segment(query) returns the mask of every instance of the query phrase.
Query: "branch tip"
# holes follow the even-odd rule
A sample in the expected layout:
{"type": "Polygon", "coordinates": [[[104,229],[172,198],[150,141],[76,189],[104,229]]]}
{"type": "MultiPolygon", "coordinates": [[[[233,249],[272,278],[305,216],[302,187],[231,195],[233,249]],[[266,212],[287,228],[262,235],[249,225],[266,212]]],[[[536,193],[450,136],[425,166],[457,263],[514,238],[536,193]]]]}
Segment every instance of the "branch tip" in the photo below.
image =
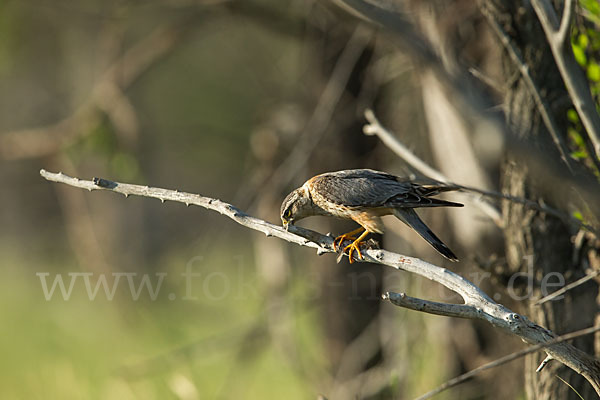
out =
{"type": "Polygon", "coordinates": [[[540,364],[536,370],[536,374],[537,373],[541,372],[544,367],[551,361],[554,360],[552,359],[554,358],[549,355],[545,357],[545,358],[540,364]]]}
{"type": "Polygon", "coordinates": [[[376,134],[376,128],[374,127],[370,124],[365,124],[363,127],[363,133],[368,136],[372,136],[376,134]]]}

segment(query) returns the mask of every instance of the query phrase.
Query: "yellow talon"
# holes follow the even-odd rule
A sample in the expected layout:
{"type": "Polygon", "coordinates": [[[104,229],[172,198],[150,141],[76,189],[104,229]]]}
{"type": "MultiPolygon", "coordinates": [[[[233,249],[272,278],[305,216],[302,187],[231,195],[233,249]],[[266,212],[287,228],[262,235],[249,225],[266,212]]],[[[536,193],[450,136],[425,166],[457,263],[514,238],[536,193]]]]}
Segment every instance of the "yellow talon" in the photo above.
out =
{"type": "Polygon", "coordinates": [[[334,250],[337,251],[338,246],[341,247],[342,243],[346,240],[355,240],[356,238],[357,237],[353,235],[360,233],[364,228],[361,227],[357,229],[347,233],[341,235],[335,238],[333,244],[334,250]]]}
{"type": "Polygon", "coordinates": [[[352,263],[354,262],[353,253],[355,250],[358,254],[359,259],[364,259],[364,258],[360,250],[360,245],[364,242],[362,241],[369,233],[369,231],[365,230],[354,242],[344,248],[344,253],[347,249],[348,251],[349,262],[352,263]]]}
{"type": "Polygon", "coordinates": [[[349,262],[352,263],[354,262],[353,255],[352,255],[355,250],[358,254],[358,258],[360,259],[364,259],[360,250],[360,246],[363,242],[357,240],[355,241],[349,245],[344,248],[344,253],[347,249],[348,251],[349,262]]]}
{"type": "Polygon", "coordinates": [[[335,252],[336,250],[337,252],[337,248],[342,246],[342,243],[346,240],[353,240],[353,241],[357,238],[354,236],[352,236],[344,234],[335,238],[333,244],[335,252]]]}

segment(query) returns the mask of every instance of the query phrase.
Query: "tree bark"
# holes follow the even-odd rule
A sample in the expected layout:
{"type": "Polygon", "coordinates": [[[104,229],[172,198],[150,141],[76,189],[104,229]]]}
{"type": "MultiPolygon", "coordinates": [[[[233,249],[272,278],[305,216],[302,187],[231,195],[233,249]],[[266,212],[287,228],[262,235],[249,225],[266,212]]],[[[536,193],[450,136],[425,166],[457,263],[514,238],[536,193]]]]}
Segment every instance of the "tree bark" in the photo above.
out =
{"type": "MultiPolygon", "coordinates": [[[[534,278],[520,290],[523,296],[527,295],[521,310],[533,320],[560,334],[594,324],[598,311],[596,300],[598,288],[596,283],[587,284],[567,293],[563,299],[548,302],[538,307],[533,300],[545,296],[543,282],[554,273],[559,273],[568,283],[584,275],[589,262],[587,255],[574,259],[573,255],[578,251],[572,241],[573,234],[561,220],[529,210],[518,204],[505,202],[503,208],[505,223],[504,237],[506,246],[507,266],[506,275],[529,274],[534,278]]],[[[532,77],[550,105],[568,96],[544,34],[533,10],[527,2],[514,2],[497,2],[495,17],[501,24],[504,30],[520,51],[532,77]]],[[[505,82],[513,82],[506,89],[504,96],[505,113],[509,126],[521,137],[535,140],[540,151],[556,153],[554,158],[560,163],[560,155],[548,140],[550,136],[539,116],[530,88],[526,85],[510,57],[505,53],[503,57],[503,73],[505,82]]],[[[583,377],[559,363],[552,363],[537,374],[536,369],[544,356],[540,353],[529,356],[526,361],[526,391],[528,399],[545,399],[549,398],[578,399],[578,395],[555,376],[560,376],[585,398],[594,398],[596,393],[583,377]]],[[[537,178],[525,166],[523,160],[507,154],[502,167],[502,189],[510,194],[536,200],[553,201],[542,196],[549,191],[535,186],[537,178]]],[[[553,108],[561,134],[567,133],[566,106],[553,108]]],[[[577,347],[589,354],[594,354],[594,337],[585,337],[574,342],[577,347]]]]}

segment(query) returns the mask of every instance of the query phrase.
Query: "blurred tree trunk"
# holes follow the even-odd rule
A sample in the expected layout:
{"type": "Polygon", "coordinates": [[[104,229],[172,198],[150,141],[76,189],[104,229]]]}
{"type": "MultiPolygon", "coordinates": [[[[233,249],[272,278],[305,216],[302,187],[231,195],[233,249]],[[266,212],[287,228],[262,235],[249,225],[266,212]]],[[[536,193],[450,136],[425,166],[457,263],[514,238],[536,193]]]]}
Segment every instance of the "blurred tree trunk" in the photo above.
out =
{"type": "MultiPolygon", "coordinates": [[[[585,254],[577,258],[572,257],[579,251],[571,240],[574,235],[563,222],[555,218],[527,210],[521,205],[504,201],[503,212],[505,223],[504,236],[506,245],[507,267],[506,275],[520,273],[533,275],[533,284],[522,288],[526,297],[522,311],[535,321],[560,334],[592,326],[599,308],[596,302],[597,285],[593,283],[581,286],[567,293],[564,299],[548,302],[539,307],[534,304],[534,300],[544,296],[541,283],[551,273],[563,274],[567,282],[575,280],[584,275],[589,263],[585,254]]],[[[529,2],[514,2],[497,2],[495,16],[522,54],[531,74],[551,108],[562,133],[567,133],[566,113],[570,103],[562,101],[568,96],[544,34],[529,2]]],[[[502,58],[504,82],[508,82],[504,96],[505,115],[509,125],[515,133],[536,143],[540,151],[551,152],[557,163],[562,163],[555,147],[550,144],[548,131],[542,122],[532,95],[514,63],[505,52],[502,58]]],[[[526,392],[529,399],[545,399],[549,398],[578,399],[578,395],[556,377],[556,374],[573,386],[584,398],[595,398],[595,392],[582,376],[556,362],[550,364],[540,373],[534,372],[545,355],[540,352],[529,356],[526,361],[526,392]]],[[[522,160],[507,153],[501,173],[502,189],[512,195],[543,201],[542,188],[536,187],[536,177],[529,172],[522,160]]],[[[588,336],[576,341],[575,346],[590,354],[594,354],[594,337],[588,336]]],[[[570,190],[559,186],[560,182],[556,180],[557,190],[570,190]]],[[[546,187],[543,192],[549,193],[546,187]]]]}
{"type": "MultiPolygon", "coordinates": [[[[502,211],[505,224],[503,232],[507,264],[499,274],[504,277],[519,276],[523,278],[517,291],[519,298],[516,306],[533,320],[560,334],[592,326],[598,317],[598,284],[592,281],[568,292],[564,298],[536,306],[534,301],[559,288],[555,286],[543,288],[543,282],[557,283],[560,275],[565,278],[563,285],[584,276],[587,269],[598,269],[598,243],[580,232],[576,241],[573,231],[558,219],[532,211],[512,202],[504,202],[502,211]]],[[[494,89],[499,96],[508,125],[516,135],[534,145],[540,153],[550,156],[559,164],[564,165],[539,114],[532,93],[515,64],[478,10],[476,3],[458,0],[451,2],[432,0],[425,2],[415,0],[409,4],[417,23],[441,56],[449,70],[475,65],[488,78],[496,79],[494,89]]],[[[567,110],[572,106],[546,38],[531,4],[527,1],[505,2],[484,2],[513,44],[519,49],[524,61],[544,100],[549,106],[565,142],[567,142],[567,110]]],[[[526,358],[525,389],[529,399],[555,398],[566,399],[579,399],[575,391],[559,380],[557,374],[585,398],[596,398],[595,392],[582,376],[556,362],[551,363],[540,373],[534,372],[545,355],[541,351],[526,358]]],[[[551,194],[570,189],[551,177],[546,179],[529,171],[522,157],[507,153],[500,166],[500,186],[503,191],[515,196],[524,197],[550,204],[566,213],[570,213],[568,204],[554,203],[551,194]],[[543,180],[557,186],[549,188],[539,183],[543,180]]],[[[439,98],[433,98],[425,72],[423,82],[425,108],[439,113],[439,98]]],[[[447,151],[447,145],[442,145],[443,149],[437,163],[442,168],[453,159],[461,161],[462,151],[447,151]]],[[[594,337],[588,336],[576,340],[574,345],[590,354],[594,354],[594,337]]],[[[435,142],[441,133],[439,127],[430,133],[433,147],[440,144],[435,142]]],[[[562,14],[563,2],[557,1],[558,16],[562,14]]],[[[455,171],[446,169],[446,174],[452,177],[455,171]]],[[[486,163],[479,154],[481,165],[486,163]]],[[[456,118],[469,119],[464,115],[456,118]]]]}
{"type": "MultiPolygon", "coordinates": [[[[321,260],[327,265],[320,268],[322,275],[320,283],[325,305],[323,316],[328,345],[327,352],[333,368],[332,373],[337,382],[334,392],[342,382],[352,382],[356,376],[381,362],[381,347],[379,343],[373,345],[371,354],[364,363],[357,361],[348,363],[348,359],[361,359],[347,353],[356,347],[351,345],[370,325],[379,314],[381,302],[379,296],[382,284],[382,269],[362,263],[349,263],[345,256],[339,264],[332,265],[330,260],[321,260]]],[[[367,158],[377,144],[377,139],[357,134],[347,134],[347,132],[360,132],[364,123],[361,110],[357,110],[357,104],[361,104],[361,96],[369,96],[368,104],[376,103],[377,90],[368,76],[373,56],[373,43],[368,43],[353,67],[352,72],[345,86],[344,94],[336,108],[324,149],[317,152],[310,174],[333,170],[369,166],[377,169],[377,165],[369,165],[367,158]]],[[[349,43],[351,33],[332,29],[327,41],[323,43],[325,53],[336,54],[336,56],[326,58],[323,66],[324,76],[330,76],[340,58],[339,51],[343,51],[342,43],[349,43]]],[[[336,235],[346,232],[349,227],[354,230],[354,225],[339,221],[330,221],[332,234],[336,235]]],[[[359,388],[355,395],[365,399],[371,397],[359,388]]],[[[370,339],[378,342],[379,335],[373,335],[370,339]]],[[[373,330],[378,333],[379,325],[373,330]]]]}
{"type": "MultiPolygon", "coordinates": [[[[299,146],[303,135],[311,135],[311,141],[318,141],[318,146],[308,146],[308,159],[301,164],[292,166],[299,170],[290,186],[286,183],[266,192],[272,194],[262,195],[257,203],[258,215],[273,221],[279,219],[279,205],[285,193],[300,185],[308,178],[322,172],[364,166],[366,158],[378,143],[376,138],[346,132],[360,132],[364,121],[356,106],[365,102],[372,104],[378,94],[374,83],[368,79],[373,55],[373,32],[362,25],[341,30],[337,20],[327,18],[318,7],[314,13],[324,20],[320,26],[308,25],[306,36],[322,38],[312,43],[315,59],[321,60],[313,66],[316,70],[305,83],[315,104],[302,105],[313,116],[306,118],[311,121],[316,113],[329,113],[323,109],[331,107],[331,115],[320,119],[320,124],[308,133],[301,130],[294,146],[299,146]],[[330,98],[330,104],[319,104],[324,95],[330,98]],[[340,97],[330,94],[338,90],[340,97]],[[348,73],[339,72],[346,69],[348,73]]],[[[352,383],[358,375],[381,362],[381,346],[379,342],[379,324],[371,324],[378,315],[381,303],[380,297],[383,273],[380,267],[369,268],[365,263],[349,264],[346,256],[340,263],[332,265],[333,258],[324,257],[311,261],[309,266],[302,264],[301,268],[309,268],[320,277],[314,281],[322,298],[321,318],[323,322],[326,345],[324,352],[330,370],[325,375],[316,368],[293,365],[299,374],[316,385],[332,385],[326,389],[334,393],[344,393],[338,398],[346,398],[349,386],[351,393],[366,399],[363,388],[352,383]],[[352,343],[368,328],[376,333],[368,337],[376,343],[369,347],[372,351],[365,360],[353,353],[352,343]]],[[[285,339],[292,336],[288,331],[293,330],[294,324],[280,322],[291,317],[292,311],[287,303],[282,301],[290,288],[289,279],[293,273],[289,268],[290,262],[284,260],[291,255],[282,252],[284,245],[277,241],[265,241],[261,238],[256,243],[257,264],[263,277],[269,313],[268,317],[272,332],[284,332],[270,335],[292,364],[301,362],[295,343],[285,339]]],[[[325,219],[315,219],[313,223],[320,223],[324,226],[317,230],[334,234],[344,233],[351,224],[325,219]]],[[[283,168],[270,161],[263,166],[268,171],[283,168]]],[[[387,383],[376,392],[386,389],[387,383]]]]}

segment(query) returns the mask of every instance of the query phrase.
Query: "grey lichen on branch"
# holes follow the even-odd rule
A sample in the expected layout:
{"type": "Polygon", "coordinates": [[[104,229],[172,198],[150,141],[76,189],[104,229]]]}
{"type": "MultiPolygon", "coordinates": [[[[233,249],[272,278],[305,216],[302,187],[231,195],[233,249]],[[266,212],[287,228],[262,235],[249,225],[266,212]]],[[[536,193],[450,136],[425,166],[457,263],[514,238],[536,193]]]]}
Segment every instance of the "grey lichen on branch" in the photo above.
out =
{"type": "MultiPolygon", "coordinates": [[[[384,299],[396,305],[406,308],[440,315],[484,320],[510,334],[515,335],[530,344],[545,344],[557,337],[554,333],[530,321],[526,317],[513,312],[502,305],[495,302],[474,284],[461,276],[447,269],[429,263],[420,259],[378,249],[369,248],[362,251],[364,258],[356,261],[376,263],[419,275],[436,282],[459,294],[463,298],[464,304],[450,304],[433,302],[390,292],[384,295],[384,299]]],[[[91,181],[71,177],[61,173],[52,173],[41,169],[40,174],[47,180],[89,190],[108,190],[128,196],[133,195],[158,199],[162,202],[171,201],[197,206],[216,211],[242,225],[261,232],[270,237],[276,237],[299,245],[317,249],[318,254],[334,253],[333,237],[296,226],[289,226],[289,230],[249,215],[236,207],[220,200],[191,193],[139,185],[121,183],[99,178],[95,178],[91,181]]],[[[550,358],[558,360],[586,377],[600,394],[600,365],[597,360],[567,343],[552,344],[544,349],[550,358]]]]}

